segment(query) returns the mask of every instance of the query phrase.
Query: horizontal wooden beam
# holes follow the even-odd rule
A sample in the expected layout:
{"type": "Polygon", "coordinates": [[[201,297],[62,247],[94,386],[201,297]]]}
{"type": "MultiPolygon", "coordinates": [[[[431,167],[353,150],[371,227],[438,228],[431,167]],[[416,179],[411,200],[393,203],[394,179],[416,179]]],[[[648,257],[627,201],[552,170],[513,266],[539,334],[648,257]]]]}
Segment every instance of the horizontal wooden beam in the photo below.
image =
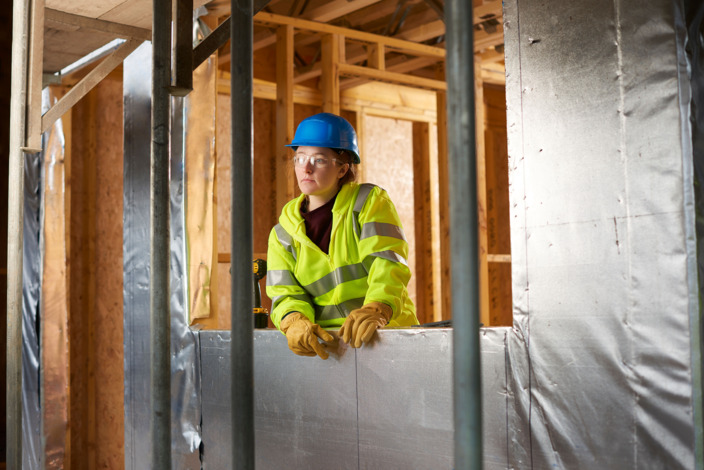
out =
{"type": "Polygon", "coordinates": [[[422,24],[416,27],[400,33],[395,36],[394,37],[409,41],[420,42],[441,36],[445,34],[445,24],[443,20],[437,20],[422,24]]]}
{"type": "Polygon", "coordinates": [[[143,41],[136,39],[129,39],[99,64],[70,90],[42,116],[41,125],[42,133],[49,129],[53,124],[59,118],[72,107],[89,92],[113,70],[123,62],[125,58],[135,50],[143,41]]]}
{"type": "Polygon", "coordinates": [[[424,56],[444,58],[446,54],[444,49],[411,42],[396,38],[392,38],[326,24],[262,12],[259,12],[254,18],[255,23],[261,25],[274,25],[289,24],[298,29],[331,34],[337,34],[343,36],[348,39],[352,39],[366,43],[377,43],[382,44],[386,47],[401,52],[406,52],[415,56],[424,56]]]}
{"type": "MultiPolygon", "coordinates": [[[[406,73],[438,63],[438,61],[432,58],[422,57],[414,58],[409,60],[407,57],[399,57],[398,62],[390,61],[386,68],[387,71],[399,73],[406,73]]],[[[353,78],[341,81],[340,88],[343,89],[354,87],[369,81],[369,79],[364,77],[360,78],[353,78]]]]}
{"type": "MultiPolygon", "coordinates": [[[[376,116],[415,121],[436,123],[436,110],[427,104],[428,99],[424,98],[430,91],[404,87],[398,91],[398,96],[393,97],[389,90],[377,89],[377,87],[389,86],[377,81],[370,91],[359,87],[341,92],[340,109],[347,111],[359,111],[363,109],[365,113],[376,116]]],[[[320,90],[299,85],[295,85],[293,92],[293,103],[320,107],[322,103],[322,96],[320,90]]],[[[254,78],[253,83],[253,98],[273,101],[277,100],[276,83],[254,78]]],[[[225,72],[219,72],[217,91],[222,94],[230,94],[229,74],[225,72]]],[[[434,93],[429,96],[430,100],[435,100],[434,93]]]]}
{"type": "Polygon", "coordinates": [[[97,19],[73,14],[49,8],[45,8],[45,19],[46,23],[53,22],[73,26],[84,29],[112,34],[116,37],[123,38],[130,38],[139,39],[143,41],[151,40],[151,30],[97,19]]]}
{"type": "Polygon", "coordinates": [[[503,25],[498,25],[496,31],[492,33],[488,33],[483,30],[474,32],[474,49],[475,53],[503,44],[504,42],[503,25]]]}
{"type": "Polygon", "coordinates": [[[365,77],[380,81],[406,85],[422,88],[436,90],[447,90],[447,82],[438,80],[413,76],[394,72],[380,70],[349,64],[340,63],[339,68],[340,76],[365,77]]]}
{"type": "Polygon", "coordinates": [[[324,3],[320,6],[305,13],[302,17],[306,19],[325,23],[357,10],[379,2],[379,0],[332,0],[324,3]]]}
{"type": "Polygon", "coordinates": [[[482,5],[473,7],[473,18],[474,24],[476,24],[491,18],[501,18],[503,15],[503,9],[502,0],[495,0],[490,2],[486,2],[482,5]]]}

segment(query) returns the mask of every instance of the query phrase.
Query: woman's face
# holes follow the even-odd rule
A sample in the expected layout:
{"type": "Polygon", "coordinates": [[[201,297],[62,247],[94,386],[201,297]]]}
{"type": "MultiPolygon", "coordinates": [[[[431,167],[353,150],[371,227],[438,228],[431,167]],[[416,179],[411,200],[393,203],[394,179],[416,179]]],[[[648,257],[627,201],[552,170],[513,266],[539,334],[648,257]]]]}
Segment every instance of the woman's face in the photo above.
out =
{"type": "Polygon", "coordinates": [[[337,153],[329,148],[300,146],[295,152],[295,156],[300,161],[294,165],[299,188],[303,194],[323,199],[327,202],[337,193],[339,179],[345,174],[348,169],[349,165],[336,161],[337,153]]]}

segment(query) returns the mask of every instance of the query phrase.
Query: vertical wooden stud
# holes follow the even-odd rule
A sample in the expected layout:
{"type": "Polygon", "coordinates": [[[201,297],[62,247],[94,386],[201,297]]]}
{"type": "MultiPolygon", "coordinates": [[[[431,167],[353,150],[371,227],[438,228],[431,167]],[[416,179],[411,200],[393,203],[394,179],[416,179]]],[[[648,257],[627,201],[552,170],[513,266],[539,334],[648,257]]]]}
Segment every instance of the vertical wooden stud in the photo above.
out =
{"type": "Polygon", "coordinates": [[[433,272],[433,253],[432,249],[430,183],[430,124],[426,122],[413,122],[413,163],[415,228],[415,250],[416,302],[416,311],[421,324],[433,321],[434,317],[433,308],[434,303],[433,292],[434,277],[433,272]]]}
{"type": "Polygon", "coordinates": [[[368,66],[380,70],[385,70],[385,46],[382,44],[370,44],[367,49],[367,57],[368,66]]]}
{"type": "Polygon", "coordinates": [[[339,115],[340,111],[340,94],[338,66],[340,62],[340,44],[345,41],[339,35],[333,34],[324,35],[321,41],[322,53],[322,74],[321,78],[322,90],[323,111],[339,115]]]}
{"type": "MultiPolygon", "coordinates": [[[[451,300],[451,265],[450,246],[449,193],[447,117],[447,93],[443,91],[436,91],[436,97],[438,149],[437,160],[431,161],[431,172],[436,190],[431,191],[431,206],[433,226],[433,257],[432,255],[434,286],[434,297],[437,301],[434,306],[435,321],[447,320],[451,318],[452,307],[451,300]]],[[[438,78],[444,78],[444,71],[440,70],[438,78]]]]}
{"type": "Polygon", "coordinates": [[[364,107],[360,107],[355,114],[356,121],[354,126],[357,134],[358,146],[361,162],[358,166],[357,180],[362,182],[366,181],[365,161],[366,157],[364,150],[364,130],[365,112],[364,107]]]}
{"type": "Polygon", "coordinates": [[[276,91],[277,96],[276,103],[276,211],[277,215],[286,203],[294,197],[294,179],[292,173],[292,167],[288,149],[285,145],[290,143],[294,136],[294,112],[293,89],[294,79],[293,72],[294,36],[293,25],[282,25],[277,28],[276,59],[276,78],[277,82],[276,91]]]}
{"type": "Polygon", "coordinates": [[[481,77],[481,60],[475,57],[475,91],[476,115],[475,119],[476,127],[477,203],[478,224],[479,232],[478,236],[479,244],[479,268],[480,322],[485,326],[490,326],[490,320],[488,262],[487,215],[486,180],[485,130],[485,116],[483,92],[483,83],[481,77]]]}
{"type": "Polygon", "coordinates": [[[28,68],[29,66],[27,97],[27,131],[24,149],[25,152],[33,153],[41,151],[42,145],[41,139],[42,93],[43,63],[44,29],[44,0],[32,0],[31,5],[30,42],[29,59],[28,68]]]}
{"type": "Polygon", "coordinates": [[[193,88],[193,0],[176,0],[172,10],[175,14],[174,61],[174,81],[173,85],[170,89],[171,94],[177,96],[186,96],[193,88]]]}

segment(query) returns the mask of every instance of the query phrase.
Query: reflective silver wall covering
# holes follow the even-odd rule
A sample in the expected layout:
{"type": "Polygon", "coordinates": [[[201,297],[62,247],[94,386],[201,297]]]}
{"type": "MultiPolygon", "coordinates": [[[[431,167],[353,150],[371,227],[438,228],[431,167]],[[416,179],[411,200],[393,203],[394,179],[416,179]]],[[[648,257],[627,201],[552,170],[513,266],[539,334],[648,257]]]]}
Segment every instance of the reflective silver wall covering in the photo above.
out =
{"type": "MultiPolygon", "coordinates": [[[[254,334],[255,382],[255,427],[256,465],[258,469],[300,469],[323,468],[350,469],[373,468],[414,468],[451,469],[453,456],[452,401],[452,333],[446,329],[382,330],[374,343],[359,350],[348,348],[344,343],[335,345],[328,361],[297,356],[289,351],[285,337],[277,330],[256,330],[254,334]]],[[[229,341],[230,331],[201,331],[203,389],[203,469],[237,468],[231,461],[230,442],[229,341]]],[[[481,339],[484,382],[484,428],[486,436],[485,469],[499,469],[508,467],[506,429],[507,415],[505,327],[483,331],[481,339]]]]}
{"type": "Polygon", "coordinates": [[[530,424],[530,437],[519,435],[509,426],[512,467],[530,468],[694,468],[703,464],[695,461],[695,413],[700,417],[701,403],[693,404],[693,395],[701,396],[699,373],[693,373],[692,360],[699,369],[700,340],[695,263],[691,131],[688,109],[690,90],[684,53],[686,34],[681,1],[596,0],[591,2],[552,0],[539,2],[512,0],[504,2],[510,173],[511,229],[515,329],[509,336],[509,369],[518,420],[530,424]]]}
{"type": "MultiPolygon", "coordinates": [[[[125,449],[125,465],[127,469],[140,469],[150,460],[149,357],[149,191],[150,113],[151,100],[150,93],[151,43],[145,43],[124,61],[124,123],[125,127],[124,182],[124,238],[123,243],[124,265],[125,449]]],[[[185,265],[185,245],[183,225],[183,104],[180,98],[172,101],[171,210],[171,272],[172,422],[172,458],[174,468],[199,468],[200,422],[198,337],[188,327],[186,306],[185,265]]]]}

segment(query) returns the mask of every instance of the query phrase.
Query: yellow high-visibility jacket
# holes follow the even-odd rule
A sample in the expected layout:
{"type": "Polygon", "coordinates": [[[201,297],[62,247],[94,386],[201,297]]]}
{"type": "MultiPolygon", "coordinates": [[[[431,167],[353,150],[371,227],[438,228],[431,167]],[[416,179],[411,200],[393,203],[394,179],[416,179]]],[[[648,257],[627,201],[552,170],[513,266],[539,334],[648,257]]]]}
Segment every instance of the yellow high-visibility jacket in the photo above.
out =
{"type": "Polygon", "coordinates": [[[341,188],[334,203],[329,250],[327,255],[306,236],[304,220],[299,211],[305,195],[291,201],[283,208],[278,224],[271,231],[268,244],[266,293],[272,300],[272,320],[278,329],[281,319],[288,313],[296,310],[323,327],[340,326],[351,311],[373,301],[389,304],[394,312],[388,326],[407,326],[418,324],[413,303],[408,295],[407,286],[411,273],[406,261],[409,250],[397,212],[386,191],[371,184],[347,183],[341,188]]]}

